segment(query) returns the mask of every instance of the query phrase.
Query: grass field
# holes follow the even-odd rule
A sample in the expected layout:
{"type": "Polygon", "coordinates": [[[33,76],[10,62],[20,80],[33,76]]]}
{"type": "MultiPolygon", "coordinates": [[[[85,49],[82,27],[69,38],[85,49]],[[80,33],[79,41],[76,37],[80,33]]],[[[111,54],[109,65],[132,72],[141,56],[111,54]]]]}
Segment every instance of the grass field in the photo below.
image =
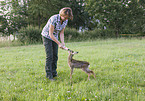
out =
{"type": "Polygon", "coordinates": [[[94,71],[96,76],[96,80],[91,76],[90,81],[87,81],[87,74],[78,69],[75,69],[73,74],[72,81],[70,81],[70,69],[67,64],[67,60],[68,52],[64,50],[59,49],[58,72],[58,76],[57,81],[52,82],[46,79],[44,65],[45,67],[45,53],[43,45],[35,45],[15,47],[6,47],[0,48],[0,101],[78,101],[138,101],[145,101],[145,39],[140,40],[136,39],[109,39],[107,40],[99,40],[87,42],[82,42],[66,43],[66,46],[75,51],[79,51],[79,54],[75,55],[74,58],[80,60],[85,60],[91,63],[90,69],[94,71]]]}

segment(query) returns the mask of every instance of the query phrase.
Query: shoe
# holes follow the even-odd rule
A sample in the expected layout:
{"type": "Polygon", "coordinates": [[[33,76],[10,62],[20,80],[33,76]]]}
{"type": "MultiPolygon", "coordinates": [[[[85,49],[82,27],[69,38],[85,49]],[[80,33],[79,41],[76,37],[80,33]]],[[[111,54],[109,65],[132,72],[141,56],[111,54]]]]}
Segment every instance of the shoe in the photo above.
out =
{"type": "Polygon", "coordinates": [[[51,75],[46,75],[46,78],[51,79],[53,79],[53,76],[51,75]]]}
{"type": "Polygon", "coordinates": [[[57,77],[57,75],[53,75],[53,79],[55,77],[57,77]]]}
{"type": "Polygon", "coordinates": [[[53,77],[57,77],[57,72],[54,72],[52,73],[53,77]]]}
{"type": "Polygon", "coordinates": [[[46,78],[47,78],[51,81],[55,81],[55,80],[52,75],[51,77],[50,75],[48,76],[47,74],[46,78]]]}

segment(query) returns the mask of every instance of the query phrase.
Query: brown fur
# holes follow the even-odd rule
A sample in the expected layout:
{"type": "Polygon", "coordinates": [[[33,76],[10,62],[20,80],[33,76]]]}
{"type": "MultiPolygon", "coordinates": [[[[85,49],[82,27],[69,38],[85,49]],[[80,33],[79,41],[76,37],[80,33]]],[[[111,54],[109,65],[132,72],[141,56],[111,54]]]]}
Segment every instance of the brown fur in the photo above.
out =
{"type": "Polygon", "coordinates": [[[74,52],[70,50],[69,49],[68,63],[69,67],[71,68],[70,79],[72,79],[72,76],[74,68],[82,69],[84,71],[88,74],[88,80],[90,80],[90,76],[91,74],[95,76],[93,77],[96,78],[94,72],[91,70],[89,70],[90,63],[85,61],[81,61],[73,59],[73,55],[78,53],[79,52],[74,52]]]}

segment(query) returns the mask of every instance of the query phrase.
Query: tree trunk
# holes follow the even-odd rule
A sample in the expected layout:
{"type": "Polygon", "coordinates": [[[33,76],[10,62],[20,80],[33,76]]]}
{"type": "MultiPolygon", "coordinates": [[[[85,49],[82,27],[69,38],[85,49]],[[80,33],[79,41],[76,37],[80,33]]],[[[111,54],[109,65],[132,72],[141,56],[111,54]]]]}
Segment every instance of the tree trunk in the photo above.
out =
{"type": "Polygon", "coordinates": [[[116,38],[120,37],[119,36],[119,32],[118,29],[115,33],[116,38]]]}

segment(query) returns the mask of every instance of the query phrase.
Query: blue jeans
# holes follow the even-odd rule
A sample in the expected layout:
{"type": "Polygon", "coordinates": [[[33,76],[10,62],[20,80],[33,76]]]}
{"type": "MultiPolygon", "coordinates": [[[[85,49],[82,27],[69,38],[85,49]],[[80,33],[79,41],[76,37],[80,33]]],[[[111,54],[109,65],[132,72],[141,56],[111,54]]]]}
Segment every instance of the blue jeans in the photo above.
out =
{"type": "Polygon", "coordinates": [[[58,53],[58,47],[57,43],[56,43],[53,41],[49,39],[42,36],[44,47],[45,45],[46,59],[45,69],[46,73],[46,77],[51,79],[52,78],[56,76],[57,76],[57,70],[56,72],[57,67],[58,53]]]}

